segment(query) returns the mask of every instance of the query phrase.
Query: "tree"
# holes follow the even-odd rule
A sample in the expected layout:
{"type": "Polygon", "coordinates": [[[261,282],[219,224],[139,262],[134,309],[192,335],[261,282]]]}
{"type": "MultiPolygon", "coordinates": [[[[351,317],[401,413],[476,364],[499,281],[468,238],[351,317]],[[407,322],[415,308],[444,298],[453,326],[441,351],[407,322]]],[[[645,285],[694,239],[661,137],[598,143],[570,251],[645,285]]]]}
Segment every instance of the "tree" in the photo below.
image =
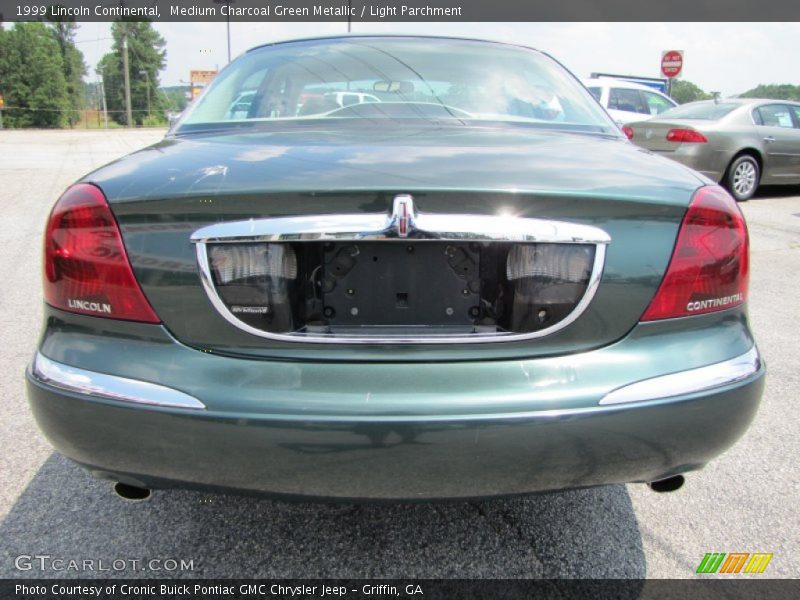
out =
{"type": "Polygon", "coordinates": [[[177,86],[169,86],[160,88],[166,110],[169,110],[175,112],[181,112],[186,108],[188,101],[186,96],[190,90],[190,86],[181,85],[177,86]]]}
{"type": "Polygon", "coordinates": [[[758,98],[784,100],[800,101],[800,85],[784,84],[770,84],[768,85],[762,84],[739,95],[743,98],[758,98]]]}
{"type": "Polygon", "coordinates": [[[78,27],[75,22],[67,21],[52,22],[52,29],[53,35],[60,48],[67,94],[71,111],[68,116],[69,125],[73,125],[79,120],[80,112],[85,107],[85,100],[83,78],[88,72],[81,53],[74,42],[78,27]]]}
{"type": "Polygon", "coordinates": [[[10,127],[61,127],[66,124],[70,106],[64,74],[64,66],[60,49],[49,27],[41,22],[18,22],[12,29],[0,31],[0,90],[3,95],[8,108],[4,110],[4,124],[10,127]]]}
{"type": "Polygon", "coordinates": [[[111,117],[120,124],[126,124],[122,47],[123,28],[127,28],[129,56],[129,72],[134,125],[142,125],[148,114],[148,94],[151,114],[163,118],[163,99],[158,92],[159,85],[158,74],[165,66],[166,42],[149,22],[122,21],[112,24],[112,36],[114,40],[111,52],[106,54],[100,61],[97,71],[103,79],[106,92],[108,108],[111,117]]]}
{"type": "Polygon", "coordinates": [[[684,80],[673,80],[671,92],[671,97],[680,104],[701,100],[708,100],[714,96],[705,92],[699,87],[691,82],[684,80]]]}

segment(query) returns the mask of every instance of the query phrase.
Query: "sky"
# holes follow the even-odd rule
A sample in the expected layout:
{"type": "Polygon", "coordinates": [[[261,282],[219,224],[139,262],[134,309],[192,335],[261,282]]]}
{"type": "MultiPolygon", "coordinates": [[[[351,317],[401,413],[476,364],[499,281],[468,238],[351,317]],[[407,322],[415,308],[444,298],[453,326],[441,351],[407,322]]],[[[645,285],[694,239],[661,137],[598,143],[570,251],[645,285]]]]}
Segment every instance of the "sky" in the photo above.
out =
{"type": "MultiPolygon", "coordinates": [[[[588,77],[592,71],[658,77],[661,54],[664,50],[681,50],[685,52],[683,78],[697,84],[707,92],[716,91],[726,96],[743,92],[761,83],[789,83],[800,86],[800,23],[441,23],[353,23],[353,33],[407,33],[463,36],[518,43],[544,50],[555,57],[579,77],[588,77]]],[[[155,23],[155,27],[166,40],[167,66],[160,76],[161,85],[178,85],[189,80],[189,70],[222,68],[227,62],[227,42],[226,27],[224,23],[155,23]]],[[[231,22],[231,49],[233,58],[255,45],[293,38],[346,33],[347,23],[245,23],[231,22]]],[[[82,23],[77,36],[77,42],[89,67],[89,80],[96,80],[95,67],[102,55],[111,49],[110,23],[82,23]]]]}

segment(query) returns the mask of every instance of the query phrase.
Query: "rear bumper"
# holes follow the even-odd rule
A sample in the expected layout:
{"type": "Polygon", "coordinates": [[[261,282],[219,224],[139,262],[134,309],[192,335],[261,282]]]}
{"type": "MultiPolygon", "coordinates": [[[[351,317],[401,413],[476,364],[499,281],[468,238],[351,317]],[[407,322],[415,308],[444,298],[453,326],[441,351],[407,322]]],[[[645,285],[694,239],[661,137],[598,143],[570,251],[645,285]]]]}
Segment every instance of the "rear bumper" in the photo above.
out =
{"type": "MultiPolygon", "coordinates": [[[[698,356],[719,352],[719,338],[706,346],[702,333],[683,331],[652,340],[657,325],[610,347],[578,355],[523,361],[434,364],[281,364],[206,355],[176,344],[172,351],[200,354],[209,367],[180,389],[151,382],[133,391],[126,384],[137,379],[121,374],[92,379],[91,371],[49,358],[28,371],[28,393],[33,412],[42,430],[59,451],[100,475],[147,487],[199,486],[298,496],[368,499],[414,499],[484,497],[623,482],[656,480],[700,467],[732,445],[745,431],[757,409],[763,386],[764,369],[742,322],[732,316],[712,330],[739,351],[734,357],[698,363],[698,356]],[[239,382],[234,388],[215,378],[216,369],[227,366],[239,382]],[[675,357],[672,346],[679,343],[694,340],[694,347],[684,346],[684,358],[675,357]],[[165,398],[196,399],[195,406],[171,405],[165,398]],[[669,365],[677,360],[697,365],[680,371],[669,365]],[[148,394],[160,388],[159,402],[148,402],[148,394]]],[[[179,367],[162,364],[163,382],[179,367]]]]}

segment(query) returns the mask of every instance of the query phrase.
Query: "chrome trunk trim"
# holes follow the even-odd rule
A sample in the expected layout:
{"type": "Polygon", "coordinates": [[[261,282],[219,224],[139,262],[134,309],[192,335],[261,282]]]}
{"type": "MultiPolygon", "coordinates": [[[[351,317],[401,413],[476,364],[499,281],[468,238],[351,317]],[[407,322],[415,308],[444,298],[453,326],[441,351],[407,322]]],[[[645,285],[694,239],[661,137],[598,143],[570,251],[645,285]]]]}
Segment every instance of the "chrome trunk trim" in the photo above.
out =
{"type": "Polygon", "coordinates": [[[755,345],[750,351],[732,359],[707,366],[643,380],[615,389],[604,396],[600,401],[599,405],[611,405],[660,399],[701,392],[738,382],[755,374],[761,369],[762,361],[755,345]]]}
{"type": "Polygon", "coordinates": [[[190,239],[195,244],[201,282],[214,308],[230,323],[239,329],[256,336],[278,341],[347,344],[437,344],[506,342],[535,339],[554,333],[573,323],[586,309],[597,291],[603,271],[607,246],[612,239],[606,232],[596,227],[566,222],[508,216],[449,214],[427,214],[416,212],[412,196],[403,194],[394,197],[392,214],[340,214],[269,218],[214,224],[195,231],[190,239]],[[381,338],[370,336],[292,333],[288,334],[272,333],[253,327],[237,318],[222,301],[214,285],[207,244],[299,242],[304,241],[383,241],[390,243],[458,241],[463,242],[496,242],[590,244],[595,245],[595,256],[586,292],[569,315],[551,327],[529,333],[450,335],[408,337],[396,336],[381,338]]]}
{"type": "Polygon", "coordinates": [[[86,370],[52,360],[37,352],[30,367],[30,375],[39,382],[67,391],[108,399],[146,405],[197,410],[205,410],[206,406],[196,398],[172,388],[148,382],[86,370]]]}
{"type": "Polygon", "coordinates": [[[191,234],[191,241],[196,244],[221,243],[325,241],[427,241],[565,243],[603,245],[611,242],[607,233],[596,227],[559,221],[505,216],[450,214],[427,214],[417,213],[410,195],[395,196],[393,214],[341,214],[270,218],[221,223],[204,227],[191,234]],[[404,219],[408,227],[404,236],[400,233],[404,219]]]}

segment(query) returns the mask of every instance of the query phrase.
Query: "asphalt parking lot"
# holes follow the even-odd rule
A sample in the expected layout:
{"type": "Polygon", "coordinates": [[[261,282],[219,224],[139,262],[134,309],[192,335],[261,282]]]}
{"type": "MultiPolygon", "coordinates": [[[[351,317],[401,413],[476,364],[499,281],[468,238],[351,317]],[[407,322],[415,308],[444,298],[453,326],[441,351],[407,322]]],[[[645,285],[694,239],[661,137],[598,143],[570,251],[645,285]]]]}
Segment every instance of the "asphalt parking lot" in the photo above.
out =
{"type": "MultiPolygon", "coordinates": [[[[161,138],[163,131],[0,131],[0,331],[0,364],[3,411],[0,426],[0,577],[82,575],[78,573],[15,569],[16,556],[43,555],[67,559],[181,559],[193,561],[193,570],[170,575],[197,577],[659,577],[691,577],[705,552],[773,552],[767,574],[775,578],[800,576],[800,469],[796,466],[800,450],[798,343],[800,315],[800,187],[767,189],[743,205],[752,237],[751,320],[769,371],[765,396],[755,424],[734,448],[702,471],[688,476],[686,486],[671,494],[656,494],[643,485],[615,486],[502,500],[438,504],[333,505],[277,502],[266,499],[185,492],[156,492],[150,501],[130,504],[113,496],[109,483],[98,481],[54,452],[35,427],[24,393],[23,372],[36,346],[41,316],[40,256],[42,231],[51,205],[66,186],[91,169],[161,138]]],[[[160,573],[121,571],[121,577],[152,576],[160,573]]]]}

